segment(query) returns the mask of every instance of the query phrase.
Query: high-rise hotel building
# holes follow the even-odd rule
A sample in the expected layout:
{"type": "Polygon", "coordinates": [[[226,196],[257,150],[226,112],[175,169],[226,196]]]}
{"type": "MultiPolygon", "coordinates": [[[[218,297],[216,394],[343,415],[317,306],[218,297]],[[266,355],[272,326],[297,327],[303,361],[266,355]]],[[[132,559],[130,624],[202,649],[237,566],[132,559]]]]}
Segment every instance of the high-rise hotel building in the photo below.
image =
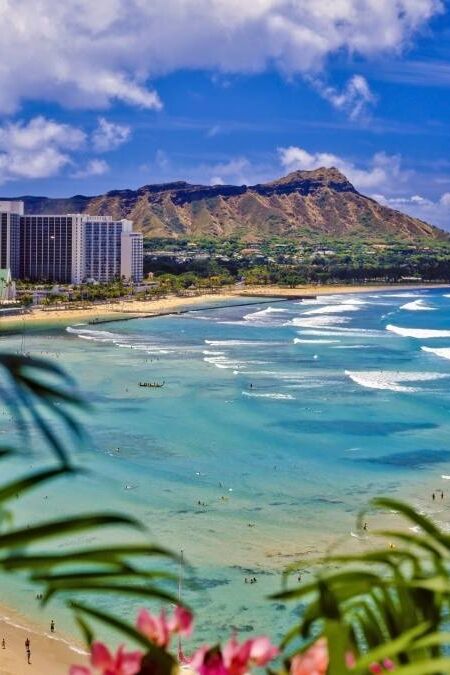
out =
{"type": "Polygon", "coordinates": [[[104,282],[121,279],[137,282],[142,281],[143,271],[143,239],[141,234],[132,231],[132,222],[124,219],[115,221],[109,216],[93,216],[85,214],[50,215],[34,215],[24,214],[23,202],[10,202],[0,201],[0,268],[11,268],[12,277],[35,281],[51,281],[77,284],[90,280],[104,282]]]}

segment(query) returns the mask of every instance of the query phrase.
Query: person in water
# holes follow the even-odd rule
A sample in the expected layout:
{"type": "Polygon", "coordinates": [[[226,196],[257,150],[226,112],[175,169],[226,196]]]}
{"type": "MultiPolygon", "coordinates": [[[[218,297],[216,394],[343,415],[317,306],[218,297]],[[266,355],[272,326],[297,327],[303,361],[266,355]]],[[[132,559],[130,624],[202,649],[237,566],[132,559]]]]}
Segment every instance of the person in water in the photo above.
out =
{"type": "Polygon", "coordinates": [[[51,620],[50,629],[52,634],[53,632],[54,634],[55,628],[54,620],[51,620]]]}

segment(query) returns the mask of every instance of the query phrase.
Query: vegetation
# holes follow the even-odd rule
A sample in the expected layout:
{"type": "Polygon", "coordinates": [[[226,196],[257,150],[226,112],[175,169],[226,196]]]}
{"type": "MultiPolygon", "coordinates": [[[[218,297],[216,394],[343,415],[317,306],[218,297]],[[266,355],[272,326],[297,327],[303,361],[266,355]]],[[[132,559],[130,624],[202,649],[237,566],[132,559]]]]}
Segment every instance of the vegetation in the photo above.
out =
{"type": "Polygon", "coordinates": [[[235,239],[227,241],[209,239],[187,240],[146,240],[145,270],[158,276],[169,273],[176,275],[194,274],[197,279],[224,275],[236,281],[242,279],[248,284],[275,284],[293,286],[308,283],[352,283],[373,282],[392,283],[407,280],[445,282],[450,281],[450,245],[447,241],[439,242],[425,240],[411,246],[392,239],[369,241],[355,237],[350,240],[327,238],[310,239],[306,242],[277,238],[246,244],[235,239]]]}

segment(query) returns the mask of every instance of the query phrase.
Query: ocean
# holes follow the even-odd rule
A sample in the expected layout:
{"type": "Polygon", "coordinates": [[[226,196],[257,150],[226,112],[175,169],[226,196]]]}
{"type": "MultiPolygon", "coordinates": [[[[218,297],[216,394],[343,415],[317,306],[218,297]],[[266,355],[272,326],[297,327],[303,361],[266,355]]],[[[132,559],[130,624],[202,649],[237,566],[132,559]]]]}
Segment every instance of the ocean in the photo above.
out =
{"type": "MultiPolygon", "coordinates": [[[[447,500],[432,502],[431,491],[450,487],[450,292],[440,289],[400,291],[321,296],[316,300],[272,302],[195,311],[188,314],[28,332],[22,337],[3,335],[0,348],[13,351],[23,348],[32,355],[52,357],[74,375],[93,409],[83,417],[89,436],[86,446],[74,450],[74,459],[90,473],[40,490],[14,504],[17,522],[30,523],[41,517],[96,510],[123,510],[140,518],[149,527],[150,539],[182,552],[192,568],[187,574],[182,597],[196,609],[197,619],[196,641],[222,639],[233,627],[241,633],[268,632],[276,641],[292,624],[302,607],[269,601],[266,596],[280,588],[282,568],[300,558],[303,579],[311,572],[313,558],[335,543],[360,551],[374,544],[370,532],[376,517],[368,513],[368,534],[363,536],[355,526],[356,515],[377,494],[406,498],[447,527],[447,500]],[[166,383],[160,389],[139,388],[139,381],[166,383]],[[246,584],[244,578],[257,577],[257,584],[246,584]]],[[[23,578],[4,586],[3,603],[22,608],[36,593],[23,578]]],[[[134,599],[110,598],[98,603],[131,618],[139,604],[134,599]]],[[[30,467],[41,461],[41,440],[32,436],[30,467]]],[[[49,611],[70,632],[67,617],[56,600],[49,611]]],[[[0,416],[0,435],[5,442],[11,435],[11,425],[5,413],[0,416]]],[[[71,543],[93,542],[92,536],[75,536],[71,543]]],[[[43,619],[35,602],[30,614],[43,619]]],[[[11,462],[5,475],[21,466],[11,462]]]]}

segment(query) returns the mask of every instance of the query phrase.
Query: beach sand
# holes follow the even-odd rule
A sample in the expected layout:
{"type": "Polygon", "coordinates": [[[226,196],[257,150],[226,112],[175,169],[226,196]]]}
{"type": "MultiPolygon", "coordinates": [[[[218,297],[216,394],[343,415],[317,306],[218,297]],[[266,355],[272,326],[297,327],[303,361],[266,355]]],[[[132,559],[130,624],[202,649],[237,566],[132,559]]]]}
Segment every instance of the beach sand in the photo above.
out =
{"type": "Polygon", "coordinates": [[[448,288],[449,284],[392,284],[388,285],[310,285],[291,288],[272,286],[254,286],[248,287],[238,286],[228,287],[219,293],[201,294],[193,296],[168,296],[160,299],[144,301],[132,300],[116,302],[107,302],[90,306],[85,308],[33,308],[21,315],[0,316],[0,328],[10,328],[28,326],[35,324],[67,324],[79,322],[90,322],[105,321],[112,319],[129,318],[156,315],[178,311],[184,308],[206,303],[225,303],[238,298],[286,298],[304,296],[401,290],[414,290],[434,288],[448,288]]]}
{"type": "Polygon", "coordinates": [[[26,620],[14,614],[12,610],[0,607],[0,612],[2,616],[8,615],[8,620],[0,619],[0,675],[23,675],[32,673],[38,675],[67,675],[71,664],[88,665],[88,659],[81,644],[72,643],[64,636],[58,635],[57,629],[53,636],[48,627],[48,633],[40,627],[32,625],[26,620]],[[27,637],[30,641],[31,664],[28,664],[25,643],[27,637]],[[1,642],[3,638],[5,642],[5,649],[2,649],[1,642]]]}

